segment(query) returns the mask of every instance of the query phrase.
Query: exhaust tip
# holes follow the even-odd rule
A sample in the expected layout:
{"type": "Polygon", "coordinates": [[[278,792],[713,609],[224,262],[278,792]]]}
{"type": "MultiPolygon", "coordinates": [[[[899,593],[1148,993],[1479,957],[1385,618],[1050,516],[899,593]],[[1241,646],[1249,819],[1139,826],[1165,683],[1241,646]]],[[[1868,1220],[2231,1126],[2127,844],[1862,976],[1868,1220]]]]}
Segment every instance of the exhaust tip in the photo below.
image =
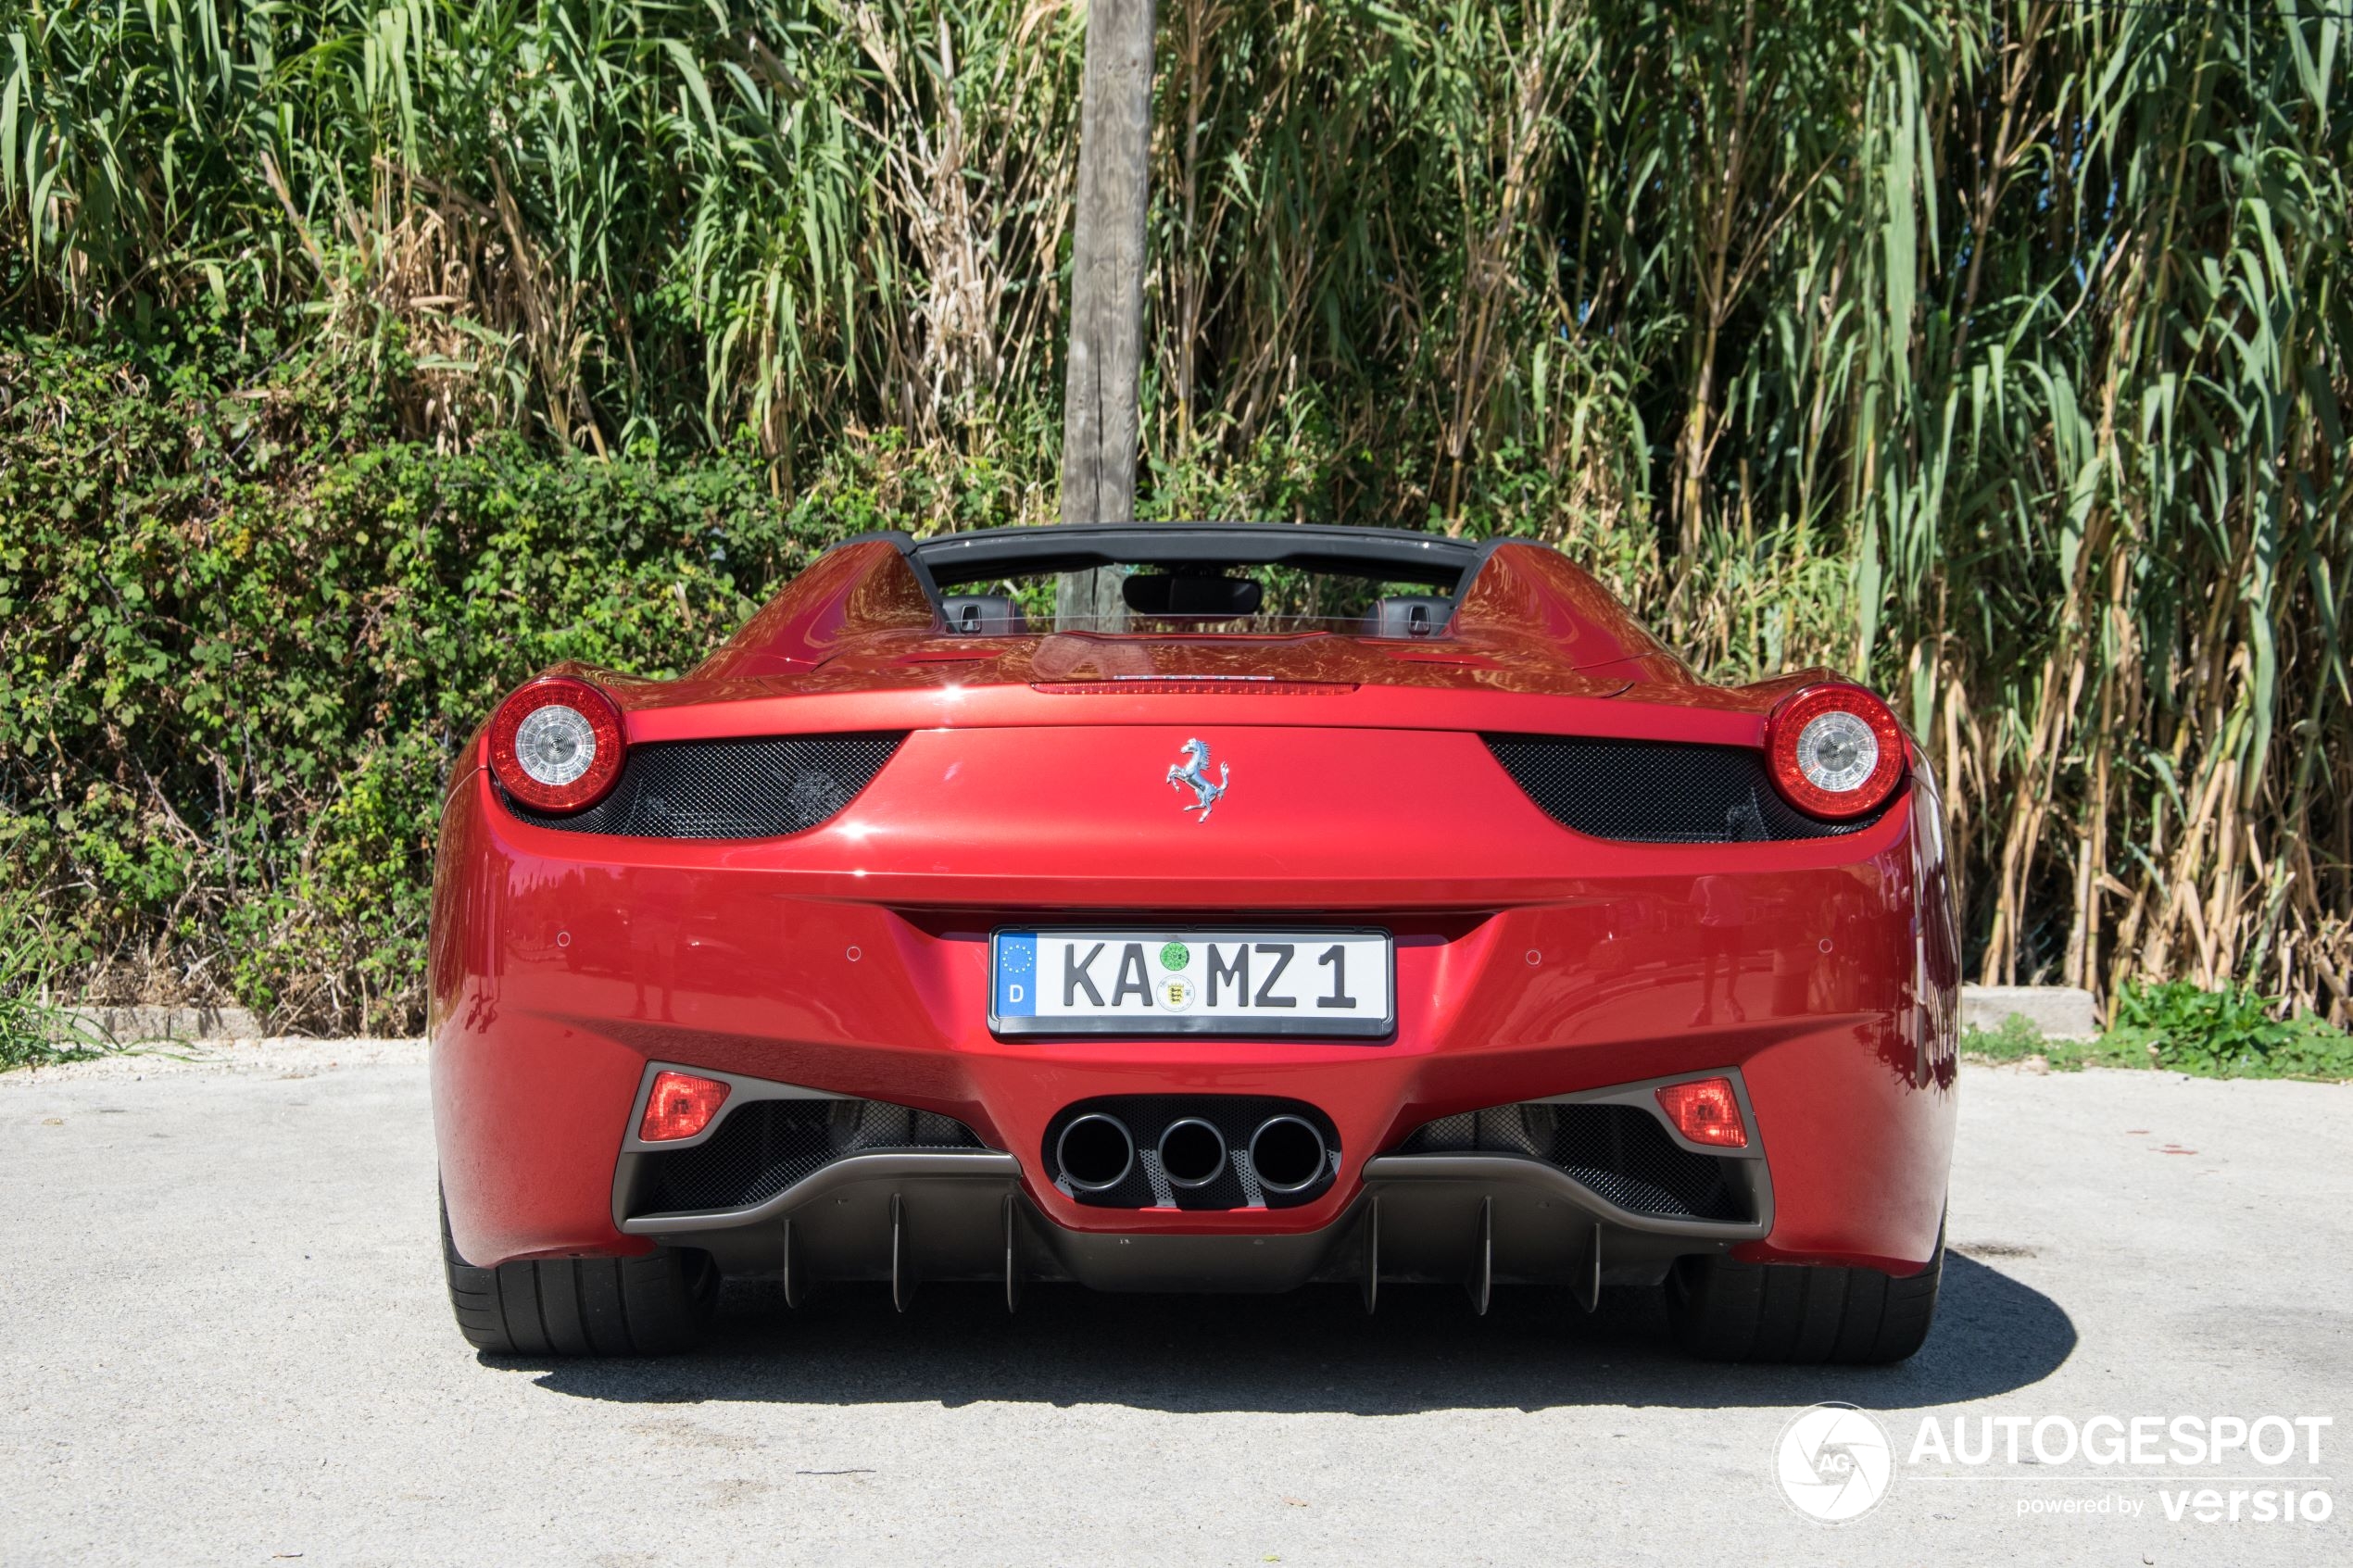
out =
{"type": "Polygon", "coordinates": [[[1126,1123],[1115,1117],[1097,1111],[1079,1116],[1064,1127],[1056,1144],[1056,1162],[1064,1179],[1076,1190],[1099,1192],[1116,1186],[1131,1173],[1135,1162],[1135,1142],[1126,1123]]]}
{"type": "Polygon", "coordinates": [[[1285,1195],[1302,1192],[1323,1179],[1328,1165],[1328,1149],[1320,1129],[1300,1116],[1286,1114],[1269,1118],[1253,1132],[1249,1146],[1250,1161],[1263,1189],[1285,1195]]]}
{"type": "Polygon", "coordinates": [[[1214,1125],[1198,1117],[1185,1117],[1170,1123],[1162,1133],[1157,1147],[1162,1169],[1172,1186],[1191,1189],[1207,1185],[1224,1173],[1229,1156],[1224,1136],[1214,1125]]]}

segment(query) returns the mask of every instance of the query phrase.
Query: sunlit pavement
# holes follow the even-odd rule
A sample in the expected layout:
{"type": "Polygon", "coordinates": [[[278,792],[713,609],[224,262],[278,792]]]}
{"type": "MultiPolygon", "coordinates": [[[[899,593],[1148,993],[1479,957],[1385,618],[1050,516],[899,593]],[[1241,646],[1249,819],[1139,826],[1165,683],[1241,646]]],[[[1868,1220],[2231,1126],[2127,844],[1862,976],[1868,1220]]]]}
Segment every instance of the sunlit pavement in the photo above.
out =
{"type": "Polygon", "coordinates": [[[1453,1288],[1388,1286],[1374,1318],[1341,1286],[1276,1298],[1119,1298],[1034,1286],[1011,1320],[992,1287],[931,1285],[899,1316],[881,1287],[840,1287],[788,1312],[772,1286],[732,1287],[710,1348],[682,1361],[522,1364],[481,1360],[456,1335],[439,1282],[424,1069],[418,1047],[244,1047],[229,1070],[160,1061],[1,1078],[0,1562],[1895,1562],[2300,1563],[2348,1560],[2353,1425],[2353,1087],[1967,1070],[1943,1315],[1926,1351],[1901,1368],[1867,1371],[1726,1368],[1680,1359],[1651,1300],[1628,1296],[1588,1319],[1562,1296],[1503,1288],[1484,1320],[1453,1288]],[[1909,1462],[1924,1420],[2027,1418],[2067,1418],[2071,1429],[2096,1417],[2329,1417],[2318,1463],[2090,1464],[1909,1462]],[[1845,1399],[1876,1413],[1893,1449],[1893,1484],[1873,1512],[1835,1528],[1801,1515],[1776,1479],[1776,1440],[1802,1406],[1845,1399]],[[2330,1494],[2326,1524],[2168,1519],[2165,1499],[2205,1488],[2330,1494]]]}

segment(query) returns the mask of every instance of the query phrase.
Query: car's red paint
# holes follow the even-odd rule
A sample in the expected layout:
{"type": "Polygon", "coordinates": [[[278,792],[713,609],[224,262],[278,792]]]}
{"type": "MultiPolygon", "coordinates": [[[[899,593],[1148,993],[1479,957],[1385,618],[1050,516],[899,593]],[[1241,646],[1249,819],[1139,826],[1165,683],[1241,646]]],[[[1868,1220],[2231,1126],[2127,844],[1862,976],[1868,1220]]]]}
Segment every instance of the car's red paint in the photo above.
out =
{"type": "Polygon", "coordinates": [[[1953,1133],[1956,948],[1931,782],[1923,769],[1882,819],[1849,837],[1698,846],[1584,838],[1539,811],[1478,738],[1483,730],[1760,744],[1772,703],[1818,671],[1738,690],[1700,685],[1576,567],[1533,546],[1498,548],[1465,593],[1451,636],[1405,646],[1327,633],[1261,639],[1072,635],[976,639],[945,633],[896,549],[858,544],[824,556],[688,680],[662,684],[596,676],[622,707],[630,740],[907,730],[902,749],[839,816],[803,834],[743,842],[598,837],[531,825],[502,805],[475,741],[451,784],[440,847],[432,948],[432,1060],[443,1181],[456,1246],[472,1261],[648,1250],[614,1223],[614,1165],[647,1062],[676,1062],[943,1111],[1023,1160],[1025,1193],[1051,1223],[1080,1231],[1267,1234],[1325,1227],[1354,1199],[1363,1162],[1438,1115],[1671,1074],[1740,1070],[1772,1177],[1773,1229],[1742,1255],[1918,1270],[1936,1247],[1953,1133]],[[998,923],[1077,916],[1376,922],[1397,933],[1398,1033],[1386,1044],[1222,1039],[998,1040],[988,1030],[988,933],[998,923]],[[1299,1208],[1219,1211],[1087,1208],[1038,1177],[1040,1142],[1055,1112],[1090,1096],[1184,1091],[1267,1093],[1313,1102],[1337,1123],[1345,1162],[1328,1193],[1299,1208]],[[1163,771],[1197,734],[1232,767],[1236,784],[1208,824],[1178,813],[1163,771]],[[1702,907],[1737,908],[1732,935],[1698,940],[1702,907]],[[1275,678],[1248,690],[1187,681],[1237,672],[1275,678]],[[1730,904],[1699,879],[1731,879],[1730,904]]]}

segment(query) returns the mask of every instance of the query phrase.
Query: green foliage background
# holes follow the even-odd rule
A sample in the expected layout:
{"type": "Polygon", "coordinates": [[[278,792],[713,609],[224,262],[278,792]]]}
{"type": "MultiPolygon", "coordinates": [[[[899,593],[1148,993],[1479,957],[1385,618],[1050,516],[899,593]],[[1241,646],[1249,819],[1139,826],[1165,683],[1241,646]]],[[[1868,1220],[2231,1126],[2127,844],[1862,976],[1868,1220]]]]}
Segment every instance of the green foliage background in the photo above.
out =
{"type": "Polygon", "coordinates": [[[1966,1055],[2012,1063],[2038,1057],[2055,1071],[2079,1071],[2086,1067],[2171,1071],[2196,1076],[2353,1080],[2353,1035],[2309,1013],[2280,1018],[2277,1000],[2233,985],[2210,990],[2187,980],[2152,984],[2128,982],[2112,1000],[2109,1025],[2099,1037],[2083,1041],[2045,1039],[2023,1016],[2012,1015],[1996,1030],[1965,1029],[1961,1047],[1966,1055]]]}
{"type": "MultiPolygon", "coordinates": [[[[2344,639],[2353,512],[2343,412],[2353,385],[2353,194],[2341,13],[2315,2],[2099,6],[2070,0],[1162,0],[1145,395],[1148,514],[1378,522],[1552,539],[1597,568],[1705,667],[1739,677],[1827,660],[1890,689],[1931,751],[1954,806],[1972,961],[1988,979],[2233,981],[2345,1015],[2353,988],[2353,723],[2344,639]]],[[[448,750],[503,688],[558,656],[661,672],[686,665],[824,540],[858,528],[1051,521],[1083,8],[1056,0],[99,0],[0,4],[0,883],[72,988],[237,997],[311,1026],[413,1023],[433,800],[448,750]]]]}

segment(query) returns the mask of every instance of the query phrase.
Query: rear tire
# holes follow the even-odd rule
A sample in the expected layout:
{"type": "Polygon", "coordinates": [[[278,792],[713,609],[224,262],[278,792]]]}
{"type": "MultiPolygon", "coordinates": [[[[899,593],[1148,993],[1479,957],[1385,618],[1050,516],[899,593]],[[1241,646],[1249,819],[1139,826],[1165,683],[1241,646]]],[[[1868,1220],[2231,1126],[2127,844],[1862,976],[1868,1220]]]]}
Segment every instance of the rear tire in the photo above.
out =
{"type": "Polygon", "coordinates": [[[440,1214],[442,1248],[449,1298],[461,1334],[476,1349],[499,1356],[649,1356],[678,1352],[695,1345],[716,1305],[721,1275],[707,1254],[664,1249],[642,1258],[522,1261],[483,1269],[467,1263],[455,1248],[444,1199],[440,1214]]]}
{"type": "Polygon", "coordinates": [[[1668,1316],[1678,1343],[1688,1354],[1717,1361],[1860,1365],[1885,1364],[1907,1359],[1923,1346],[1934,1319],[1944,1252],[1941,1228],[1935,1251],[1926,1269],[1909,1277],[1893,1277],[1870,1268],[1743,1262],[1720,1255],[1682,1259],[1666,1280],[1668,1316]]]}

